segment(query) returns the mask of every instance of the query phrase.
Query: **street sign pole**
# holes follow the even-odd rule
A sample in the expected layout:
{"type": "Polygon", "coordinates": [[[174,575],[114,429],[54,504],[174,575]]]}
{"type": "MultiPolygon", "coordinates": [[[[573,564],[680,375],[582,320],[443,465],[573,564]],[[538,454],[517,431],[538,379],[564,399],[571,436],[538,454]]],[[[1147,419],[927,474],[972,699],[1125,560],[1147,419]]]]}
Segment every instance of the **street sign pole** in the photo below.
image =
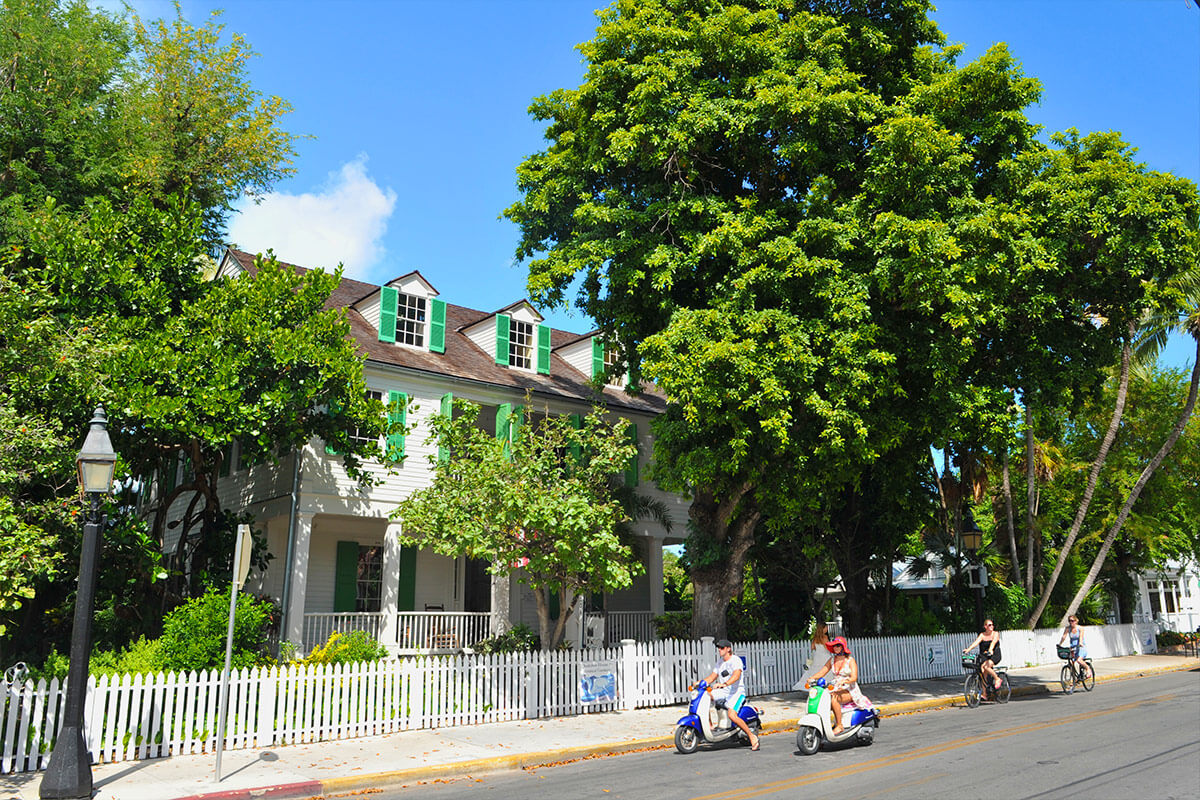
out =
{"type": "Polygon", "coordinates": [[[221,764],[227,719],[227,710],[234,629],[237,595],[243,584],[248,573],[252,545],[249,525],[239,525],[235,548],[225,655],[219,695],[219,719],[216,740],[215,782],[221,782],[221,764]]]}

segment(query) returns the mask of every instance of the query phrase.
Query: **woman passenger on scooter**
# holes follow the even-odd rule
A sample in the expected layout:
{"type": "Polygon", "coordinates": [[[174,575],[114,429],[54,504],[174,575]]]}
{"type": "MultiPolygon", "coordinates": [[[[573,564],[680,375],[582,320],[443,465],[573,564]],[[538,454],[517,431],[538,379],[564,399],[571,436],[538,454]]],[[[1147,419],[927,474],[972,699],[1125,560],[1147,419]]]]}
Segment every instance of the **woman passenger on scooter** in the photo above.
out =
{"type": "Polygon", "coordinates": [[[806,684],[806,689],[813,682],[828,673],[832,676],[832,681],[828,682],[827,687],[831,694],[834,723],[833,734],[838,735],[843,731],[842,716],[842,705],[852,703],[859,708],[871,708],[871,702],[858,687],[858,669],[856,661],[852,656],[846,639],[839,635],[824,645],[833,655],[822,668],[815,673],[806,684]]]}
{"type": "Polygon", "coordinates": [[[998,633],[995,629],[993,620],[987,619],[984,623],[984,629],[975,640],[962,651],[964,654],[977,646],[979,647],[979,667],[985,678],[991,682],[994,690],[998,691],[1002,683],[994,667],[1001,661],[1000,638],[998,633]]]}

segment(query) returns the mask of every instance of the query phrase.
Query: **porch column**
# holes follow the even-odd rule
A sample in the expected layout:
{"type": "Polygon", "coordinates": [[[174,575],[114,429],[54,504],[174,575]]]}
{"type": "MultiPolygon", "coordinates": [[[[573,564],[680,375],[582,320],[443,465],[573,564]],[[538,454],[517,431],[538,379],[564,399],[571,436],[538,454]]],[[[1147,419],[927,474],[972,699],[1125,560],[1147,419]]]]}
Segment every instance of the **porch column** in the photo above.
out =
{"type": "Polygon", "coordinates": [[[310,546],[314,513],[297,513],[295,521],[293,559],[290,566],[291,576],[289,595],[285,600],[288,604],[288,622],[284,640],[292,643],[299,649],[303,647],[304,616],[306,597],[306,588],[309,565],[310,546]]]}
{"type": "Polygon", "coordinates": [[[490,605],[489,636],[495,636],[508,631],[511,627],[511,579],[509,575],[500,575],[492,574],[490,578],[490,605]]]}
{"type": "Polygon", "coordinates": [[[649,609],[654,616],[662,615],[664,611],[663,558],[662,540],[651,537],[647,539],[648,544],[647,573],[649,588],[649,609]]]}
{"type": "Polygon", "coordinates": [[[402,531],[402,524],[398,522],[389,522],[384,533],[382,569],[381,603],[380,610],[383,614],[380,643],[389,646],[397,644],[397,622],[400,568],[400,535],[402,531]]]}

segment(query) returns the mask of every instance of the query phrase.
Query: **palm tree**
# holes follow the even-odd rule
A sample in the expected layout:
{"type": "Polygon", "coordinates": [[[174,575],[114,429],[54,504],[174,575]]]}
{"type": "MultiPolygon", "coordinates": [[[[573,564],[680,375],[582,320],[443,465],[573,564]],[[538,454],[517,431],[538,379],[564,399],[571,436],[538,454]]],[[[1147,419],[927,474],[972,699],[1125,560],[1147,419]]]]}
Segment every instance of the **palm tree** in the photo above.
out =
{"type": "Polygon", "coordinates": [[[1195,265],[1176,281],[1176,286],[1184,297],[1184,303],[1178,313],[1161,313],[1148,317],[1139,343],[1138,352],[1142,357],[1157,356],[1172,332],[1179,332],[1192,337],[1196,347],[1187,398],[1175,425],[1159,450],[1146,466],[1130,491],[1116,519],[1108,531],[1088,573],[1058,625],[1063,626],[1067,617],[1075,612],[1092,587],[1115,540],[1147,482],[1173,448],[1186,426],[1194,409],[1200,384],[1200,265],[1195,265]]]}

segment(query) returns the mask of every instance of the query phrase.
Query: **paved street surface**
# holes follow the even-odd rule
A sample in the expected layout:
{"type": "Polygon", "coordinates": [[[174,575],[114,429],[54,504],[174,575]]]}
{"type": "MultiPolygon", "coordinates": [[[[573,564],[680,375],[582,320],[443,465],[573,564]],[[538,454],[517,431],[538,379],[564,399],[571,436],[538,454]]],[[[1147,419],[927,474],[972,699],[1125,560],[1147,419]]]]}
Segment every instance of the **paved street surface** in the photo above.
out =
{"type": "MultiPolygon", "coordinates": [[[[679,757],[670,745],[675,722],[685,709],[673,707],[428,730],[264,750],[225,751],[222,782],[213,782],[213,755],[205,754],[95,765],[96,800],[247,800],[251,798],[341,796],[384,789],[422,786],[422,792],[507,786],[508,796],[531,794],[530,785],[555,786],[554,797],[693,797],[794,796],[800,792],[843,794],[843,784],[828,777],[846,775],[858,796],[941,797],[943,790],[965,797],[1040,797],[1050,775],[1068,789],[1062,797],[1145,797],[1200,797],[1196,742],[1200,735],[1200,660],[1177,655],[1144,655],[1098,660],[1096,691],[1064,697],[1058,688],[1059,663],[1009,671],[1015,694],[1009,705],[962,709],[961,679],[939,679],[867,685],[864,689],[886,715],[875,746],[802,758],[794,755],[794,726],[804,707],[796,693],[754,698],[770,731],[759,754],[736,748],[679,757]],[[1139,776],[1141,791],[1131,794],[1096,793],[1094,780],[1116,787],[1125,772],[1139,776]],[[1150,764],[1151,776],[1138,771],[1138,760],[1150,764]],[[1110,723],[1116,732],[1092,739],[1110,723]],[[941,707],[940,713],[911,713],[941,707]]],[[[0,800],[34,800],[38,795],[40,772],[0,776],[0,800]]]]}
{"type": "Polygon", "coordinates": [[[884,721],[874,745],[825,750],[807,758],[797,751],[792,730],[765,736],[761,752],[752,753],[745,747],[717,747],[685,757],[670,749],[603,759],[588,759],[563,766],[422,784],[372,795],[380,800],[443,800],[521,797],[533,800],[567,798],[634,798],[720,800],[800,796],[850,798],[961,798],[988,797],[1022,800],[1080,797],[1098,800],[1150,797],[1157,799],[1200,797],[1200,673],[1177,672],[1100,685],[1093,693],[1022,695],[1004,706],[956,707],[937,713],[911,714],[884,721]]]}

